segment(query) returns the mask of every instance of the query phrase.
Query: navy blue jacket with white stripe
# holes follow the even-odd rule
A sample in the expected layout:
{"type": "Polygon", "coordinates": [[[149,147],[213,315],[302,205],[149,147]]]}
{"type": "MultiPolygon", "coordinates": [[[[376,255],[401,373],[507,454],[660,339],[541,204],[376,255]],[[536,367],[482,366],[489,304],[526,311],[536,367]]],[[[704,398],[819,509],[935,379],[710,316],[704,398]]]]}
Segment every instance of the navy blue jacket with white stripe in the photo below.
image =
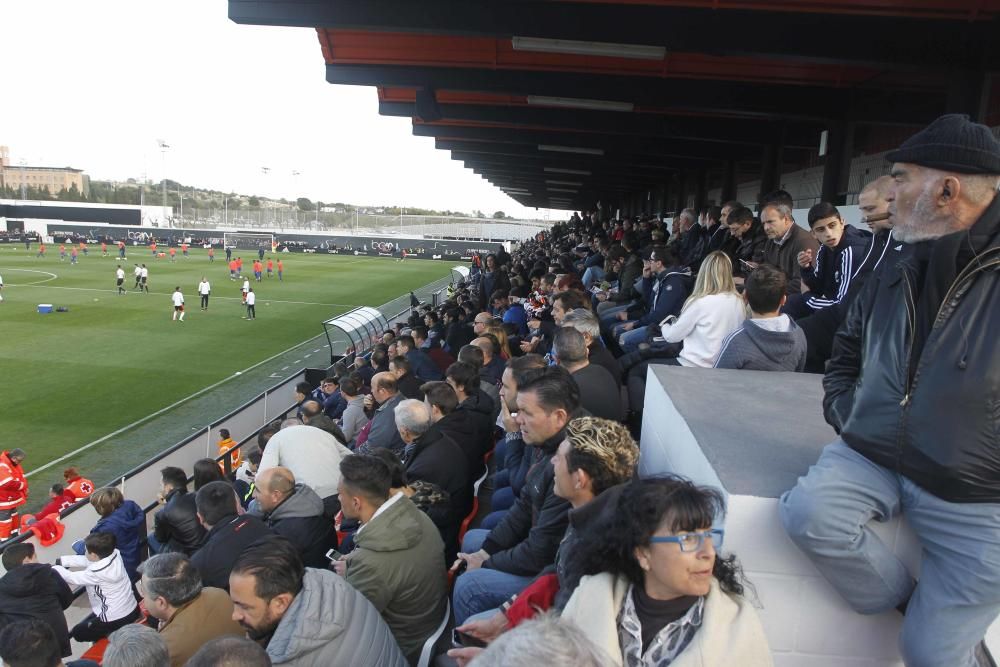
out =
{"type": "Polygon", "coordinates": [[[853,277],[866,254],[872,238],[871,233],[847,224],[838,246],[832,249],[824,245],[820,246],[812,266],[801,270],[802,281],[807,285],[810,291],[806,296],[806,303],[816,311],[838,303],[846,297],[853,277]]]}

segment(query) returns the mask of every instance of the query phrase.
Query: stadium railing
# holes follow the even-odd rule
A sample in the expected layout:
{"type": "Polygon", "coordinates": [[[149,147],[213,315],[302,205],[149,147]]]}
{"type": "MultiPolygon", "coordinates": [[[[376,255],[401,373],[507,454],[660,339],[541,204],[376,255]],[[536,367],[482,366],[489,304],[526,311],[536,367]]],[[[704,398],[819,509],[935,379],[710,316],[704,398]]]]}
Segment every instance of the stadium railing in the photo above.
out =
{"type": "MultiPolygon", "coordinates": [[[[306,379],[307,370],[304,366],[291,376],[256,395],[234,410],[199,429],[183,440],[168,447],[154,457],[108,482],[103,486],[119,486],[127,499],[135,501],[146,512],[148,528],[151,523],[152,511],[156,508],[160,482],[160,471],[163,467],[176,466],[189,471],[197,459],[210,458],[220,461],[229,457],[218,455],[219,428],[227,428],[240,448],[256,440],[256,436],[265,425],[289,412],[295,406],[294,393],[296,384],[306,379]]],[[[53,545],[45,547],[29,532],[0,544],[0,553],[11,544],[28,540],[34,544],[40,562],[53,563],[57,557],[70,553],[72,543],[85,537],[100,518],[88,501],[82,501],[59,514],[65,529],[63,537],[53,545]]],[[[396,321],[410,312],[412,306],[409,292],[378,307],[389,323],[396,321]]],[[[421,303],[431,303],[435,295],[446,289],[452,278],[445,277],[412,291],[421,303]]]]}

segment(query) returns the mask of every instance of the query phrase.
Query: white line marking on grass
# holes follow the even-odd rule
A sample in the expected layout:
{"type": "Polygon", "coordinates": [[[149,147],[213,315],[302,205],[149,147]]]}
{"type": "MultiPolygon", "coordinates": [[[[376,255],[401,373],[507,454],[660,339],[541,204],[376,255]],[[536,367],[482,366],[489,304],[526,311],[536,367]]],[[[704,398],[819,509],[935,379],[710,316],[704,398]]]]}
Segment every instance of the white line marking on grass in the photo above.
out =
{"type": "Polygon", "coordinates": [[[286,366],[281,369],[283,371],[288,369],[289,367],[290,366],[286,366]]]}
{"type": "Polygon", "coordinates": [[[313,353],[315,353],[320,352],[322,348],[318,348],[314,350],[313,349],[313,353]]]}
{"type": "Polygon", "coordinates": [[[146,422],[188,401],[214,389],[242,374],[250,371],[294,350],[305,344],[309,343],[326,334],[319,334],[302,341],[268,358],[254,364],[225,378],[140,419],[98,439],[80,447],[44,465],[25,474],[25,477],[30,477],[73,457],[105,441],[130,429],[146,422]]]}
{"type": "MultiPolygon", "coordinates": [[[[266,299],[271,302],[304,305],[314,305],[338,307],[347,307],[351,308],[358,307],[354,304],[325,303],[287,300],[266,299]]],[[[20,286],[37,286],[44,289],[56,289],[82,291],[111,292],[116,292],[114,288],[103,289],[99,288],[89,288],[62,286],[39,286],[33,283],[20,286]]],[[[242,301],[242,297],[234,297],[216,296],[214,295],[210,297],[214,300],[237,300],[242,301]]],[[[168,293],[162,292],[153,292],[151,291],[146,294],[165,296],[170,296],[172,292],[168,293]]],[[[6,271],[12,269],[3,269],[6,271]]]]}
{"type": "Polygon", "coordinates": [[[20,272],[44,274],[50,277],[37,281],[25,283],[7,283],[7,286],[13,287],[30,286],[36,285],[54,280],[58,278],[57,274],[45,271],[4,267],[0,268],[0,272],[5,273],[13,271],[20,272]]]}
{"type": "Polygon", "coordinates": [[[300,359],[298,359],[294,361],[293,364],[297,364],[301,362],[302,360],[300,359]]]}

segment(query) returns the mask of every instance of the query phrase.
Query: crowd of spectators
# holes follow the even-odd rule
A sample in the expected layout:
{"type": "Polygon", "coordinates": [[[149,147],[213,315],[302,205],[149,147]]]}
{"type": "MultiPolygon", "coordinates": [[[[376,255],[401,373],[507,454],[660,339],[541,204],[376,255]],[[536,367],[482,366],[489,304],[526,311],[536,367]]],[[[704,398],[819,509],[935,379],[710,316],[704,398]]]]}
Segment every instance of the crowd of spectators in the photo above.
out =
{"type": "MultiPolygon", "coordinates": [[[[966,453],[956,472],[940,452],[947,437],[939,425],[926,425],[938,438],[908,435],[921,449],[909,459],[896,448],[896,415],[917,400],[932,421],[934,410],[896,346],[886,351],[896,333],[914,330],[926,356],[938,350],[941,322],[962,305],[948,285],[961,283],[983,308],[962,316],[970,327],[996,315],[975,276],[995,269],[1000,145],[981,138],[977,150],[951,152],[944,177],[935,145],[979,135],[978,127],[946,116],[933,138],[911,138],[896,160],[931,172],[934,202],[913,202],[931,190],[905,198],[906,164],[865,186],[858,200],[872,233],[847,223],[829,201],[813,205],[800,225],[789,192],[767,192],[752,207],[736,201],[656,218],[611,219],[600,210],[578,214],[513,250],[473,260],[468,279],[452,287],[442,305],[415,306],[369,353],[339,362],[317,388],[299,384],[293,417],[269,425],[237,452],[229,442],[219,443],[226,477],[212,458],[195,463],[191,493],[184,469],[163,468],[160,506],[147,537],[143,512],[113,488],[98,489],[89,498],[101,518],[77,555],[50,569],[25,547],[4,551],[3,612],[48,620],[63,656],[70,636],[91,639],[113,632],[108,655],[128,652],[119,633],[139,616],[136,596],[160,634],[126,628],[130,647],[160,640],[171,665],[214,664],[200,654],[229,650],[255,665],[425,665],[429,640],[450,617],[457,645],[444,658],[466,665],[557,663],[545,651],[573,654],[578,665],[772,665],[771,652],[736,556],[722,553],[726,501],[721,492],[672,475],[639,479],[636,471],[647,373],[651,364],[685,367],[693,374],[734,371],[826,372],[826,415],[841,437],[780,504],[789,534],[860,612],[899,608],[907,614],[902,646],[912,664],[990,664],[965,660],[1000,606],[995,594],[957,585],[941,568],[948,546],[927,551],[937,565],[917,586],[901,566],[889,579],[864,569],[886,557],[866,532],[862,555],[836,507],[847,502],[858,517],[876,515],[864,499],[875,493],[882,515],[910,507],[921,539],[971,545],[961,565],[995,582],[996,567],[975,565],[982,542],[995,554],[998,540],[946,533],[943,514],[994,534],[995,470],[983,472],[981,452],[966,453]],[[66,583],[87,585],[95,615],[70,631],[55,620],[68,603],[66,583]],[[972,596],[977,609],[944,616],[950,639],[927,629],[933,610],[972,596]],[[932,272],[916,298],[893,287],[908,280],[908,252],[892,235],[916,247],[913,272],[932,272]],[[862,363],[887,364],[901,367],[859,382],[862,363]],[[33,585],[47,602],[22,613],[24,587],[33,585]],[[931,207],[963,221],[954,240],[931,207]],[[906,210],[908,223],[895,227],[880,214],[906,210]],[[929,217],[941,234],[920,235],[921,216],[929,217]],[[253,654],[253,645],[222,638],[243,633],[267,654],[253,654]],[[865,333],[870,321],[885,323],[876,336],[865,333]],[[154,555],[138,566],[143,542],[154,555]]],[[[996,344],[975,343],[963,324],[955,358],[924,373],[973,373],[982,388],[995,368],[996,344]],[[972,355],[986,358],[985,369],[966,371],[972,355]]],[[[975,413],[966,433],[974,444],[989,429],[975,413]]]]}

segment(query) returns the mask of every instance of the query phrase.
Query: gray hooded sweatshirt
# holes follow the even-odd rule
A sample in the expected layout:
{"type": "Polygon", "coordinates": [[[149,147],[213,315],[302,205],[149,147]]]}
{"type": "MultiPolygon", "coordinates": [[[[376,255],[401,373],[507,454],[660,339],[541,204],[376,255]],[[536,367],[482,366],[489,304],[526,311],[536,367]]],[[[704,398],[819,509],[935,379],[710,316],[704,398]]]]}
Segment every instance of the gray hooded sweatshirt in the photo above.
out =
{"type": "Polygon", "coordinates": [[[746,319],[741,327],[724,339],[721,352],[714,368],[768,371],[803,371],[805,364],[807,349],[807,342],[803,330],[792,320],[785,315],[764,320],[746,319]],[[787,326],[781,327],[773,326],[780,321],[781,325],[787,322],[787,326]],[[768,324],[763,327],[757,323],[763,322],[768,324]]]}

